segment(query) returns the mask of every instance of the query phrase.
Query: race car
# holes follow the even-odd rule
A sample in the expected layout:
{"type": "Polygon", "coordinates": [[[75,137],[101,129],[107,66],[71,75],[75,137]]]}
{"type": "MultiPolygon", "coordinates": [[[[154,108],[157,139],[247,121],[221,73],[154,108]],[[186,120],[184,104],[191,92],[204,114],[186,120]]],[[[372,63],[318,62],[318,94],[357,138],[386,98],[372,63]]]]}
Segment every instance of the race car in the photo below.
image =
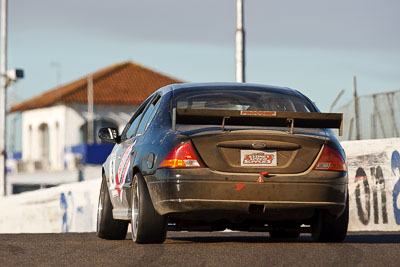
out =
{"type": "Polygon", "coordinates": [[[188,83],[168,85],[156,91],[140,105],[121,133],[115,128],[102,128],[99,132],[99,139],[116,144],[102,167],[102,180],[98,208],[97,235],[101,238],[114,240],[126,238],[130,223],[133,241],[137,243],[161,243],[165,241],[167,231],[221,231],[225,230],[269,232],[270,238],[296,238],[303,232],[310,232],[314,241],[341,242],[346,238],[349,212],[348,201],[348,178],[344,152],[331,129],[337,129],[342,133],[342,114],[332,113],[321,113],[312,101],[298,91],[287,88],[243,83],[188,83]]]}

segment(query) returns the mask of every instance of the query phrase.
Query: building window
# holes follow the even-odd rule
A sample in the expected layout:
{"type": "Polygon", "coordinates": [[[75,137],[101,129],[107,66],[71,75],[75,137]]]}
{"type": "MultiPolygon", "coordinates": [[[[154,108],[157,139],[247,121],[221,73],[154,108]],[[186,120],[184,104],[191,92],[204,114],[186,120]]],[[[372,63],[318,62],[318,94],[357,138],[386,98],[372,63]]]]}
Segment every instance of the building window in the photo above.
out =
{"type": "Polygon", "coordinates": [[[41,162],[48,163],[49,161],[49,128],[47,124],[46,123],[42,123],[39,127],[39,146],[40,154],[39,154],[41,162]]]}

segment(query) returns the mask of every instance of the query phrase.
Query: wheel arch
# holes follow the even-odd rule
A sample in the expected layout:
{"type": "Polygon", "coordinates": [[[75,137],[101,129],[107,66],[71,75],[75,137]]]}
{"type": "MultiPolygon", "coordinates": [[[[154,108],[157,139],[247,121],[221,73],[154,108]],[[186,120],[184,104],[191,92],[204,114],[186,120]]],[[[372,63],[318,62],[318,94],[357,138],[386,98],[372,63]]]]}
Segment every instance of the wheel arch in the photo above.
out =
{"type": "MultiPolygon", "coordinates": [[[[142,171],[139,166],[135,165],[136,166],[133,166],[131,171],[132,177],[131,175],[133,181],[133,178],[136,173],[140,173],[141,177],[142,176],[146,186],[148,192],[153,206],[157,211],[157,212],[161,214],[159,210],[158,211],[155,204],[154,206],[155,200],[153,194],[154,193],[150,191],[150,188],[147,181],[145,176],[144,176],[142,171]]],[[[132,190],[130,190],[130,195],[132,194],[132,190]]],[[[131,185],[131,189],[133,184],[133,183],[131,185]]],[[[129,204],[131,204],[130,202],[129,204]]]]}
{"type": "Polygon", "coordinates": [[[143,176],[141,169],[136,165],[132,167],[131,172],[131,176],[133,180],[134,175],[137,173],[139,173],[143,176]]]}

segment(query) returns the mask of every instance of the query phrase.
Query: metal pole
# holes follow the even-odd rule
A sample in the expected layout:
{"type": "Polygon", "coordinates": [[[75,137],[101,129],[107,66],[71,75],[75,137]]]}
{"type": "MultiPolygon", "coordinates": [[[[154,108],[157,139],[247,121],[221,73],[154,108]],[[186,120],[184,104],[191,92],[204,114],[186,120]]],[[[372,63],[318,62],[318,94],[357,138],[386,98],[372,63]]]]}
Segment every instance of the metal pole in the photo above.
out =
{"type": "Polygon", "coordinates": [[[329,111],[330,112],[332,111],[334,107],[337,103],[341,96],[344,94],[345,90],[343,88],[336,97],[330,106],[329,111]]]}
{"type": "Polygon", "coordinates": [[[7,66],[7,0],[2,0],[1,7],[1,65],[0,69],[1,77],[0,112],[0,196],[6,195],[6,190],[7,186],[6,181],[6,98],[7,78],[6,74],[7,66]]]}
{"type": "MultiPolygon", "coordinates": [[[[16,130],[15,132],[16,126],[16,118],[15,114],[8,114],[8,116],[10,123],[8,130],[9,130],[10,144],[10,152],[13,153],[15,152],[15,142],[16,130]]],[[[9,95],[8,102],[11,107],[15,102],[15,84],[12,84],[10,89],[9,90],[9,95]]]]}
{"type": "Polygon", "coordinates": [[[371,113],[371,139],[376,139],[376,116],[374,112],[372,115],[371,113]]]}
{"type": "Polygon", "coordinates": [[[359,110],[359,104],[358,100],[357,91],[356,76],[353,76],[353,90],[355,115],[356,140],[360,140],[361,139],[360,130],[359,110]]]}
{"type": "Polygon", "coordinates": [[[348,139],[349,140],[353,139],[352,138],[353,126],[354,122],[354,118],[351,118],[349,126],[348,139]]]}
{"type": "Polygon", "coordinates": [[[89,76],[88,79],[88,121],[87,128],[88,140],[88,144],[93,144],[94,142],[94,138],[93,140],[94,135],[93,114],[93,80],[92,76],[89,76]]]}
{"type": "Polygon", "coordinates": [[[236,38],[235,47],[236,51],[235,51],[236,73],[236,82],[240,82],[241,83],[245,82],[245,42],[244,19],[244,6],[243,1],[245,0],[237,0],[237,19],[236,38]]]}
{"type": "Polygon", "coordinates": [[[374,111],[377,116],[378,117],[381,128],[382,133],[384,138],[386,138],[385,128],[384,125],[380,110],[379,109],[376,97],[378,96],[376,95],[371,96],[373,97],[374,109],[374,111]]]}
{"type": "Polygon", "coordinates": [[[391,121],[392,131],[392,137],[399,137],[399,132],[396,125],[395,114],[393,106],[394,106],[394,93],[386,93],[387,100],[389,105],[391,121]]]}

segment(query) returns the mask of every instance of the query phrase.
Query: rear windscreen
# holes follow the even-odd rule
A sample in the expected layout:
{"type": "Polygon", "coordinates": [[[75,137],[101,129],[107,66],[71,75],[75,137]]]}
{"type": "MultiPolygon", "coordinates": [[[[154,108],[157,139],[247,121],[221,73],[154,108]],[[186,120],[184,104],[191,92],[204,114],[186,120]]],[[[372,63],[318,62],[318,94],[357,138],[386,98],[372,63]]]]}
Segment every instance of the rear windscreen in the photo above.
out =
{"type": "Polygon", "coordinates": [[[188,92],[184,92],[176,95],[174,99],[174,107],[181,109],[200,109],[233,110],[266,111],[308,112],[316,112],[314,106],[306,99],[298,96],[260,90],[247,89],[242,91],[225,89],[201,89],[188,92]]]}

